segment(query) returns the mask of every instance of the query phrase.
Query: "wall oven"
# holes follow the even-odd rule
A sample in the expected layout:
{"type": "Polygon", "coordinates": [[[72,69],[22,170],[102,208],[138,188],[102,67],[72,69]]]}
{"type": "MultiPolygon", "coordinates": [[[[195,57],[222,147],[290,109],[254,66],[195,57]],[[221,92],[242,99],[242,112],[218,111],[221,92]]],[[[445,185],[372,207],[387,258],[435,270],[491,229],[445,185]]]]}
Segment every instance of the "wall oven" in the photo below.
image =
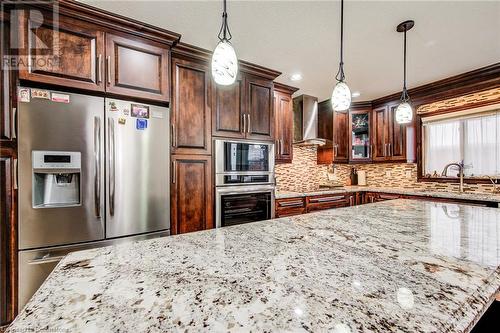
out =
{"type": "Polygon", "coordinates": [[[274,143],[237,140],[215,140],[215,158],[216,210],[216,227],[221,227],[264,220],[274,218],[274,192],[275,188],[274,169],[274,143]]]}

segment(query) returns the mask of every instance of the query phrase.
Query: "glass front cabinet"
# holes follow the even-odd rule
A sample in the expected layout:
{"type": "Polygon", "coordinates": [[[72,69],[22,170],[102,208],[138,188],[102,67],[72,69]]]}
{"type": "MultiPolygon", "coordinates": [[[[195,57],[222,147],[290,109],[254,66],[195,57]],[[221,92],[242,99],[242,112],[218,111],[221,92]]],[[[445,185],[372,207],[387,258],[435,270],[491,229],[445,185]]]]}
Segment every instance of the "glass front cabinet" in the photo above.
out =
{"type": "Polygon", "coordinates": [[[371,160],[372,151],[370,137],[371,136],[370,129],[370,117],[371,109],[364,109],[362,110],[351,110],[349,114],[349,133],[350,137],[349,139],[350,153],[349,160],[351,163],[372,161],[371,160]]]}

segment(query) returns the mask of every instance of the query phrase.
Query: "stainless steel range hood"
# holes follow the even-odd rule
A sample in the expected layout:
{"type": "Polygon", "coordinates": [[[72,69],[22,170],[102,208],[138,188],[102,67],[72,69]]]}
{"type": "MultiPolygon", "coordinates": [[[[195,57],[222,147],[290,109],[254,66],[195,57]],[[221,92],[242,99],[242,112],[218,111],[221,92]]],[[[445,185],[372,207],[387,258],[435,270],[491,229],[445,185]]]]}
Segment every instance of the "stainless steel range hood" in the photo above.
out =
{"type": "Polygon", "coordinates": [[[307,95],[302,95],[293,99],[294,127],[294,145],[308,146],[315,145],[321,146],[326,144],[326,140],[318,137],[318,99],[315,97],[307,95]]]}

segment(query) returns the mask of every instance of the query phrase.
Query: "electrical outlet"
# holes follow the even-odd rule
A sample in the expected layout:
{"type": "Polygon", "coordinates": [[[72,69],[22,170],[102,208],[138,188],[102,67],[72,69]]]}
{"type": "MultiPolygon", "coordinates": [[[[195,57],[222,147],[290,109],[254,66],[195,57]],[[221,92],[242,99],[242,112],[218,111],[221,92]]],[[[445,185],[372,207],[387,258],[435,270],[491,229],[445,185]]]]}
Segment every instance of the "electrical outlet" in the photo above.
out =
{"type": "Polygon", "coordinates": [[[411,178],[412,177],[412,173],[411,170],[407,170],[405,174],[406,176],[406,178],[411,178]]]}
{"type": "Polygon", "coordinates": [[[385,175],[387,177],[391,177],[391,175],[392,175],[390,170],[386,170],[385,175]]]}

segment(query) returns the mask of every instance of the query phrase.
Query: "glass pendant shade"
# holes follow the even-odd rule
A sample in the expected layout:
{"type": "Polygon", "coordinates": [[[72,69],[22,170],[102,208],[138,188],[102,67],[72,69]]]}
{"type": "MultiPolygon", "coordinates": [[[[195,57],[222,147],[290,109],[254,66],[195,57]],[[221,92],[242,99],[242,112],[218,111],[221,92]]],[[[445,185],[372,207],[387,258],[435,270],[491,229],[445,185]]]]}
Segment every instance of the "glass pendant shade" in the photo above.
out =
{"type": "Polygon", "coordinates": [[[402,124],[407,124],[411,122],[413,118],[413,111],[411,105],[407,102],[403,102],[398,105],[398,106],[395,112],[395,116],[397,123],[402,124]]]}
{"type": "Polygon", "coordinates": [[[351,104],[351,92],[349,88],[346,83],[341,81],[336,84],[332,93],[331,99],[332,107],[334,111],[347,111],[351,104]]]}
{"type": "Polygon", "coordinates": [[[212,75],[216,83],[220,85],[230,85],[234,83],[236,79],[238,71],[238,63],[236,54],[230,42],[225,40],[223,40],[218,43],[213,53],[212,60],[212,75]]]}

